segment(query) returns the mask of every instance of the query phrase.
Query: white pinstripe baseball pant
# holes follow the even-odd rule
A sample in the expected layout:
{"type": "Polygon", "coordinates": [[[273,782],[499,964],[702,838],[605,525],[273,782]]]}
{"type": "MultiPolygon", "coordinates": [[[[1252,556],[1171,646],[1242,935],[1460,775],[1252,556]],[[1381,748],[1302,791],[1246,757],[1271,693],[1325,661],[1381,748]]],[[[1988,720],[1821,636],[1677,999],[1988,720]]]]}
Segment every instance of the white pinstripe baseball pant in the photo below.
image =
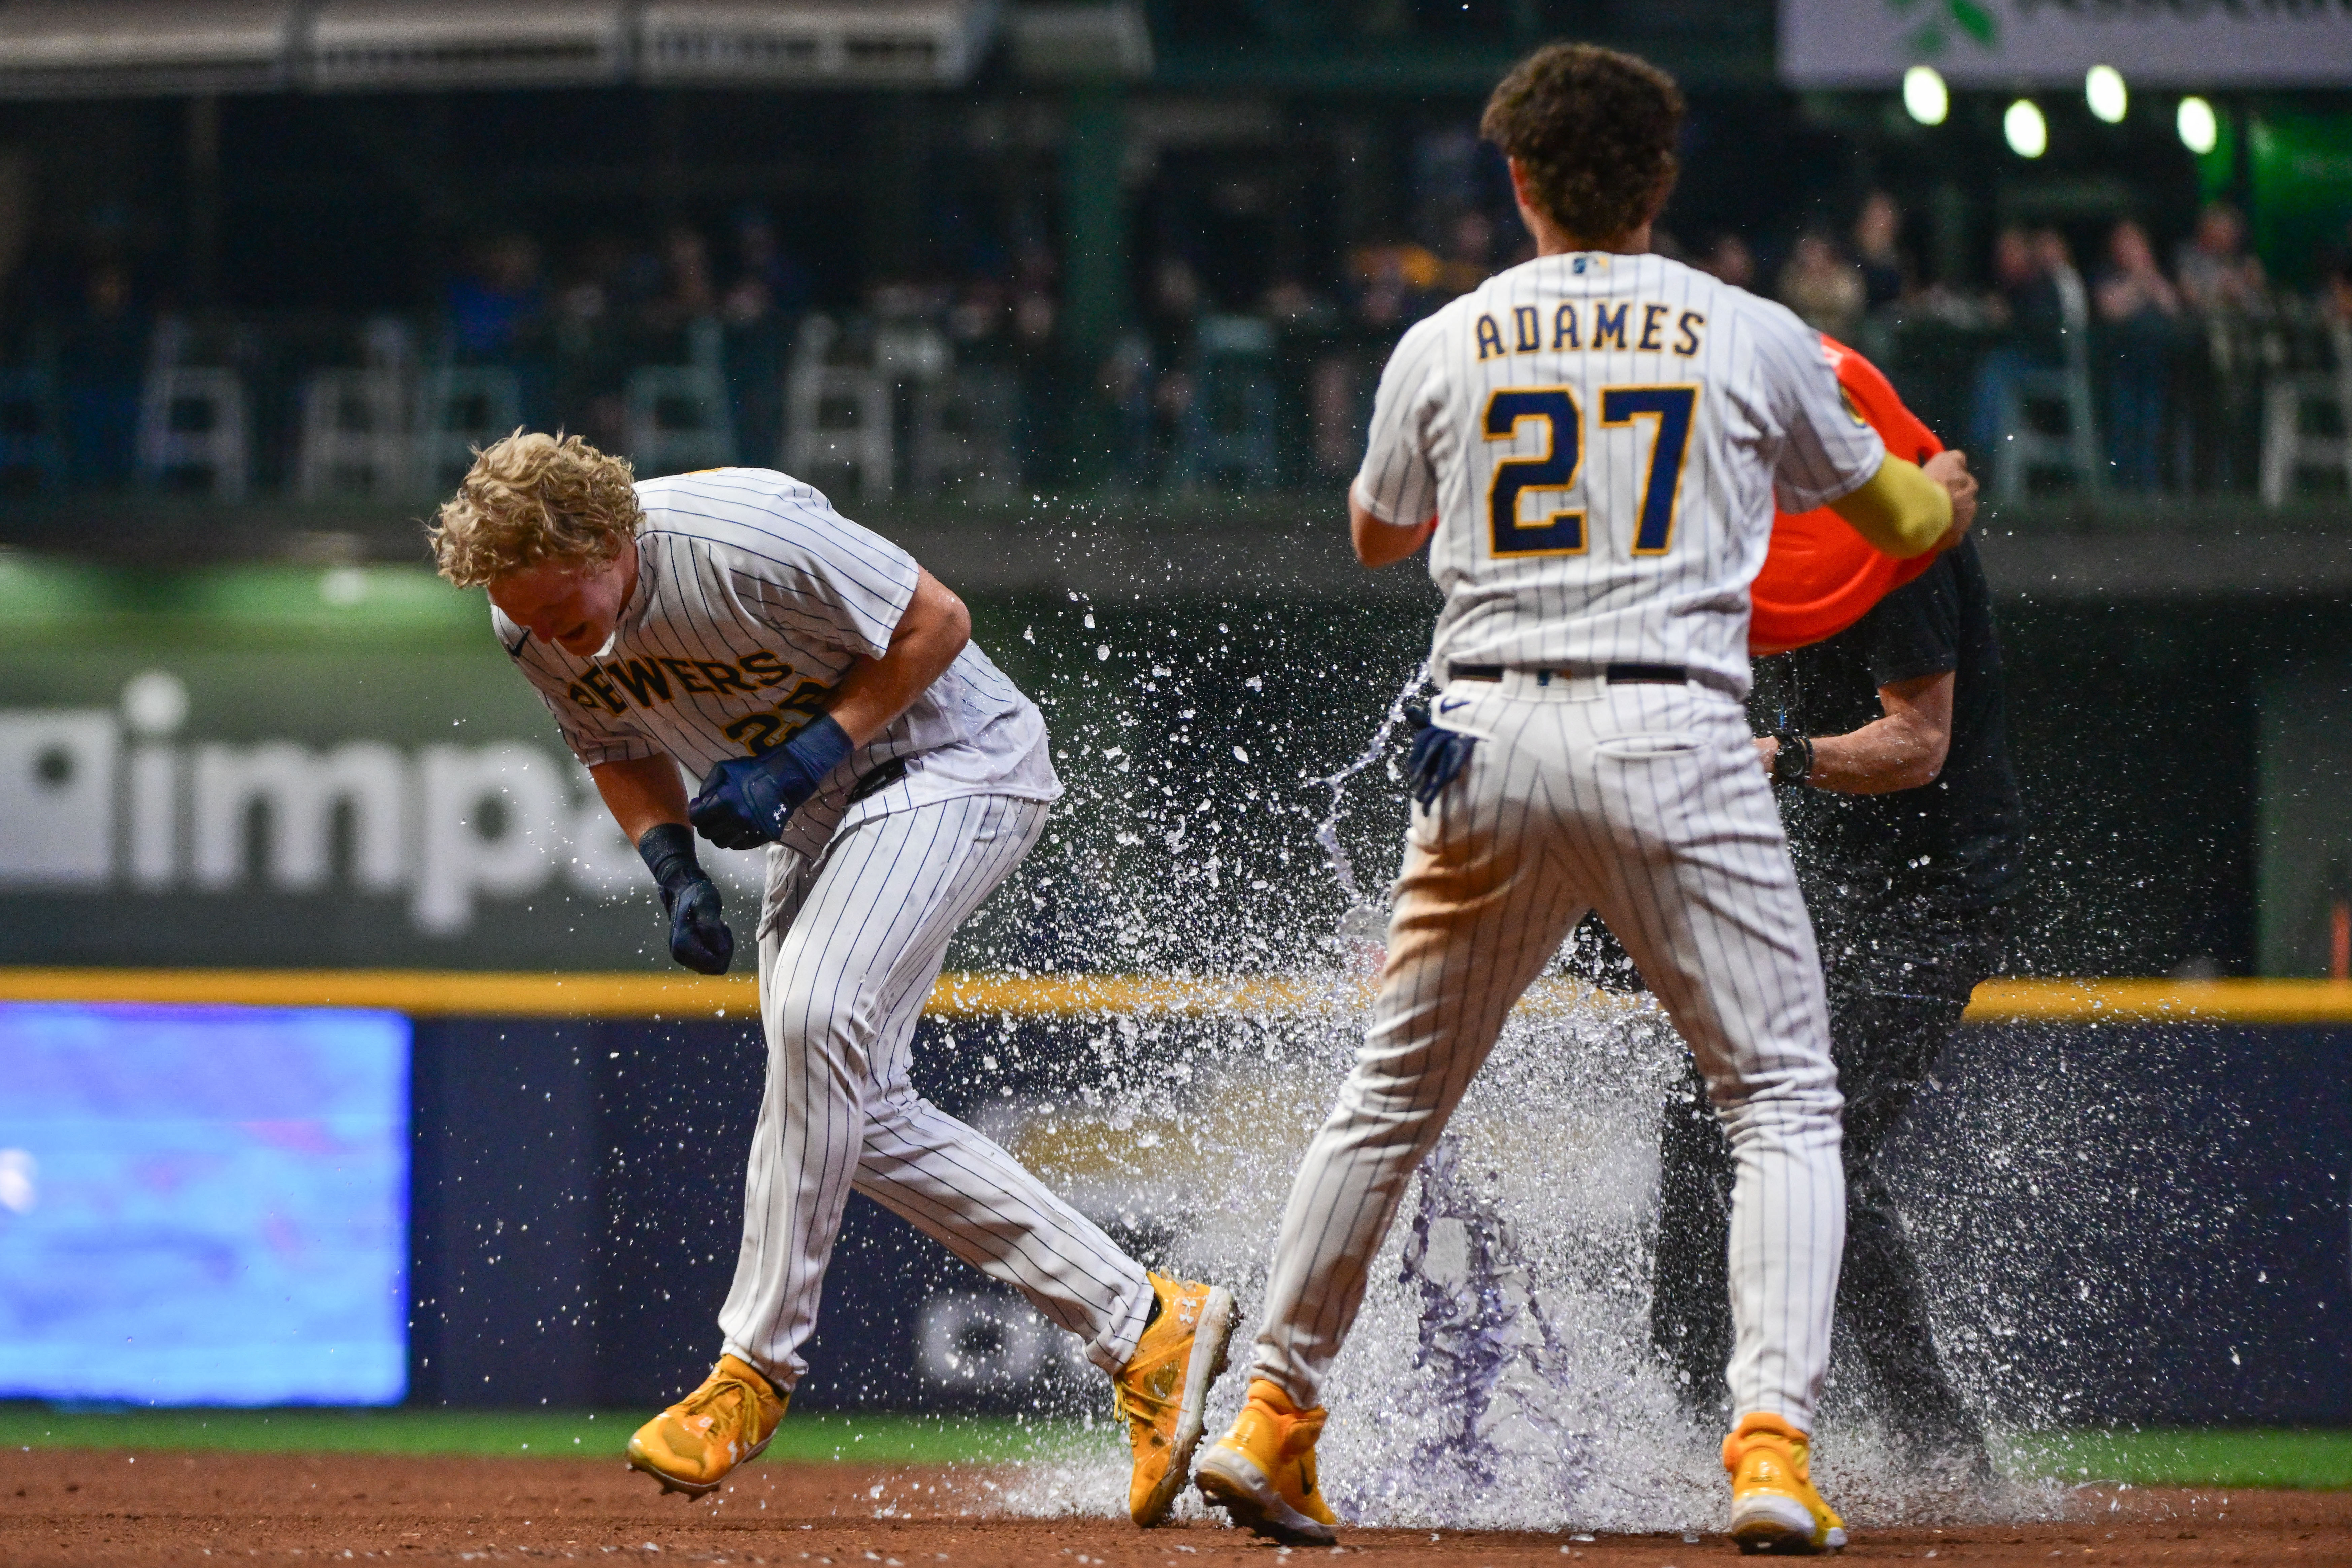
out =
{"type": "Polygon", "coordinates": [[[1841,1117],[1819,962],[1769,786],[1758,764],[1740,703],[1701,687],[1536,679],[1512,671],[1499,682],[1454,682],[1435,705],[1438,724],[1482,736],[1462,773],[1429,809],[1415,806],[1372,1023],[1353,1070],[1297,1174],[1282,1225],[1254,1371],[1309,1407],[1360,1306],[1370,1270],[1410,1179],[1493,1047],[1507,1014],[1590,906],[1598,908],[1694,1052],[1730,1137],[1737,1163],[1729,1258],[1736,1337],[1729,1378],[1737,1415],[1769,1411],[1808,1431],[1827,1359],[1844,1221],[1841,1117]]]}
{"type": "Polygon", "coordinates": [[[807,1368],[798,1351],[814,1330],[825,1270],[852,1188],[892,1210],[989,1275],[1021,1290],[1046,1319],[1085,1338],[1089,1359],[1113,1373],[1132,1354],[1154,1298],[1143,1268],[997,1145],[916,1095],[908,1080],[911,1038],[954,931],[1026,855],[1044,827],[1048,805],[1003,796],[974,795],[889,813],[844,829],[813,859],[785,852],[782,917],[762,931],[760,948],[761,1005],[771,1059],[747,1173],[744,1234],[734,1283],[719,1316],[726,1349],[790,1389],[807,1368]]]}

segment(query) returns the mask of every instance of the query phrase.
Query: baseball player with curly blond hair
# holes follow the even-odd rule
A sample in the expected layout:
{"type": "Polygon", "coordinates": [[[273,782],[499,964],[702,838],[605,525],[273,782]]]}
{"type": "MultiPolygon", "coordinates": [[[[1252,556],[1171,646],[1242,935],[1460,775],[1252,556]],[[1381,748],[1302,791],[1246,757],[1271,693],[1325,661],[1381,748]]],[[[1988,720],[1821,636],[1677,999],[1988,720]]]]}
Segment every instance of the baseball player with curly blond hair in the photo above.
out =
{"type": "Polygon", "coordinates": [[[499,641],[541,696],[658,885],[676,961],[703,973],[725,973],[736,945],[693,835],[730,849],[772,845],[758,932],[760,995],[769,1072],[748,1166],[743,1237],[734,1285],[719,1314],[723,1351],[708,1381],[630,1438],[628,1461],[669,1489],[700,1496],[767,1445],[803,1373],[825,1270],[850,1192],[862,1192],[1025,1297],[1110,1376],[1133,1450],[1129,1512],[1139,1525],[1159,1523],[1183,1486],[1234,1319],[1227,1290],[1153,1275],[996,1145],[919,1097],[908,1081],[913,1035],[953,933],[1032,848],[1059,793],[1040,712],[970,639],[964,604],[896,545],[843,517],[813,488],[779,472],[737,468],[635,482],[627,464],[579,440],[519,432],[482,451],[431,532],[441,574],[458,586],[486,586],[499,641]],[[689,802],[679,769],[702,781],[689,802]]]}
{"type": "Polygon", "coordinates": [[[1432,656],[1443,687],[1411,755],[1414,805],[1369,1038],[1296,1178],[1281,1226],[1247,1401],[1234,1428],[1201,1459],[1201,1491],[1255,1531],[1291,1542],[1329,1542],[1337,1527],[1314,1467],[1323,1381],[1350,1329],[1404,1189],[1496,1041],[1510,1009],[1591,908],[1621,937],[1700,1065],[1738,1164],[1730,1238],[1733,1428],[1724,1444],[1732,1533],[1744,1549],[1819,1551],[1843,1545],[1844,1528],[1809,1479],[1810,1432],[1829,1346],[1844,1218],[1838,1091],[1811,927],[1746,721],[1748,585],[1764,558],[1775,510],[1830,506],[1881,550],[1907,557],[1957,542],[1973,513],[1973,484],[1895,458],[1845,406],[1815,335],[1787,310],[1648,251],[1651,226],[1673,185],[1682,100],[1668,78],[1633,57],[1579,44],[1538,51],[1496,88],[1483,129],[1503,150],[1538,252],[1408,331],[1385,368],[1349,511],[1359,557],[1376,568],[1430,546],[1432,575],[1446,594],[1432,656]]]}

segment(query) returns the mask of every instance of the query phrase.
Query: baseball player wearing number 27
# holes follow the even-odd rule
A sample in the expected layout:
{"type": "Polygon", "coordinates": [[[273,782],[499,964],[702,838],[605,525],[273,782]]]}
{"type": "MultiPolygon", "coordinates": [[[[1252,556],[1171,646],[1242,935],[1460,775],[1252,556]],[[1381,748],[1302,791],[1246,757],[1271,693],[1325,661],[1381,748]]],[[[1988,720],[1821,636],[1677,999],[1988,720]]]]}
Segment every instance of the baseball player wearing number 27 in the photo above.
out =
{"type": "Polygon", "coordinates": [[[954,932],[1028,853],[1059,793],[1041,714],[970,639],[966,606],[901,549],[842,516],[813,488],[781,473],[740,468],[634,482],[628,465],[580,441],[520,432],[483,450],[431,532],[442,575],[488,591],[496,630],[658,884],[676,961],[702,973],[724,973],[736,946],[693,836],[733,850],[771,845],[758,935],[759,993],[769,1068],[746,1175],[744,1232],[734,1283],[719,1315],[723,1351],[706,1383],[634,1434],[627,1459],[668,1489],[701,1496],[766,1446],[786,1412],[849,1193],[862,1192],[1024,1296],[1110,1376],[1133,1450],[1129,1512],[1139,1525],[1160,1522],[1186,1481],[1208,1387],[1223,1365],[1234,1310],[1227,1290],[1152,1275],[1003,1150],[915,1094],[908,1078],[914,1031],[954,932]],[[701,780],[690,801],[679,769],[701,780]]]}
{"type": "Polygon", "coordinates": [[[1974,488],[1957,455],[1930,473],[1896,456],[1845,406],[1815,335],[1788,311],[1648,251],[1650,226],[1672,187],[1682,102],[1671,80],[1635,58],[1578,44],[1538,51],[1496,88],[1483,129],[1504,151],[1538,254],[1409,330],[1385,368],[1349,511],[1359,557],[1378,567],[1430,546],[1432,575],[1446,595],[1432,654],[1441,688],[1409,761],[1414,804],[1368,1040],[1295,1179],[1279,1234],[1244,1410],[1199,1465],[1200,1490],[1255,1531],[1293,1542],[1329,1542],[1337,1531],[1315,1468],[1321,1384],[1350,1327],[1405,1187],[1496,1041],[1509,1010],[1590,908],[1619,935],[1696,1058],[1733,1151],[1728,1528],[1743,1550],[1814,1552],[1842,1547],[1845,1530],[1809,1479],[1810,1433],[1828,1355],[1844,1222],[1839,1097],[1814,936],[1746,721],[1748,586],[1764,558],[1775,512],[1828,506],[1886,554],[1909,557],[1958,543],[1973,515],[1974,488]]]}

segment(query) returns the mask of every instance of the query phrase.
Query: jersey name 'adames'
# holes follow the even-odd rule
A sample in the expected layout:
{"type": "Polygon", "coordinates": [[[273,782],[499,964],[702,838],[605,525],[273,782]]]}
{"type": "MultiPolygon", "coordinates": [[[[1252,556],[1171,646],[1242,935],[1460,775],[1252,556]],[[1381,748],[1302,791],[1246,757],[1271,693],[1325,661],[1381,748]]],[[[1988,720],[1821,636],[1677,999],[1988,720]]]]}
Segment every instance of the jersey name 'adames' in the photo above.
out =
{"type": "MultiPolygon", "coordinates": [[[[881,658],[918,583],[918,563],[897,545],[842,516],[812,486],[768,469],[731,468],[639,481],[638,582],[606,647],[585,658],[541,641],[493,610],[499,637],[551,710],[572,752],[587,766],[667,753],[698,779],[721,759],[754,754],[781,743],[815,714],[856,657],[881,658]]],[[[967,644],[947,671],[875,741],[857,750],[787,822],[782,845],[808,856],[821,849],[843,823],[961,795],[987,793],[1044,802],[1059,798],[1041,714],[975,644],[967,644]]]]}
{"type": "Polygon", "coordinates": [[[1407,526],[1437,517],[1430,572],[1448,597],[1433,646],[1441,680],[1449,663],[1551,668],[1632,662],[1683,665],[1737,692],[1747,689],[1748,586],[1764,559],[1775,508],[1809,511],[1866,483],[1885,458],[1881,438],[1846,407],[1814,333],[1787,310],[1663,257],[1591,252],[1540,258],[1501,273],[1408,331],[1381,378],[1356,499],[1382,521],[1407,526]]]}

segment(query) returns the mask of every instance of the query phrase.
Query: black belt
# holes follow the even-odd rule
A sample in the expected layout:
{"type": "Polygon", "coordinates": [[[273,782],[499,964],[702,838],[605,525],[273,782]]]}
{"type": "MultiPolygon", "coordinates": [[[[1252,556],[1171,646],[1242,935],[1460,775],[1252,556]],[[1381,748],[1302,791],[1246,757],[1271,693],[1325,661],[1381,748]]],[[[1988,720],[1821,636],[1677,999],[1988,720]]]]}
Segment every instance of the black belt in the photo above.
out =
{"type": "Polygon", "coordinates": [[[885,762],[859,779],[847,796],[847,804],[858,803],[903,779],[908,772],[908,763],[904,757],[897,757],[885,762]]]}
{"type": "MultiPolygon", "coordinates": [[[[1564,679],[1598,676],[1611,684],[1686,684],[1691,678],[1686,668],[1679,665],[1626,662],[1618,662],[1581,669],[1561,668],[1521,669],[1519,673],[1535,677],[1539,684],[1549,684],[1554,678],[1564,679]]],[[[1472,681],[1499,681],[1507,672],[1507,667],[1496,665],[1467,665],[1456,663],[1448,666],[1450,679],[1472,681]]]]}

